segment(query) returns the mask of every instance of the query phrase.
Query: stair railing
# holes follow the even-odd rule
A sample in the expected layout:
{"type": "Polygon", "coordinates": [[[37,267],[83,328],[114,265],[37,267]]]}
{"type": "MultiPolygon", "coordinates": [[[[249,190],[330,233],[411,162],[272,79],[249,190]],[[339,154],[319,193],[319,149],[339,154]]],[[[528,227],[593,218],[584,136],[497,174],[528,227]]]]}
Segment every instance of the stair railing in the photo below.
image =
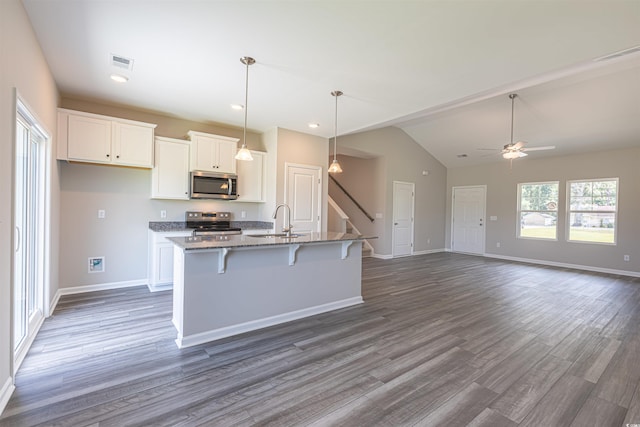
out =
{"type": "Polygon", "coordinates": [[[331,175],[329,173],[329,176],[331,179],[345,194],[358,208],[371,222],[374,222],[374,218],[363,208],[347,190],[331,175]]]}

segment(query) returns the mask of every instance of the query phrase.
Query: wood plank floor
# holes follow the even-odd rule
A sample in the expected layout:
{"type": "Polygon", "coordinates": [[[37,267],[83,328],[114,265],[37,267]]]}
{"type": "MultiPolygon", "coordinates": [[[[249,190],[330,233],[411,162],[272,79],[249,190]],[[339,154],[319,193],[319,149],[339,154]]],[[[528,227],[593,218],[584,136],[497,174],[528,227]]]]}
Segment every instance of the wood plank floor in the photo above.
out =
{"type": "Polygon", "coordinates": [[[53,316],[46,320],[17,376],[15,392],[0,420],[0,426],[120,426],[131,425],[186,426],[276,425],[405,426],[617,426],[640,421],[640,279],[514,263],[457,254],[444,253],[391,260],[363,259],[364,304],[179,351],[174,344],[175,330],[171,324],[171,292],[150,293],[143,287],[66,296],[61,299],[53,316]]]}

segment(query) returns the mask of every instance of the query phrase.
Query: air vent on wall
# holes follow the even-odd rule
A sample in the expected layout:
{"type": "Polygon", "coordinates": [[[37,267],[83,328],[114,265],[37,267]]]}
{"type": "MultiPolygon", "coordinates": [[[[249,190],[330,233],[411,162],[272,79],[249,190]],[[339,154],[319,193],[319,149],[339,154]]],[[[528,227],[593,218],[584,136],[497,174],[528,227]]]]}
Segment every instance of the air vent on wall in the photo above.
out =
{"type": "Polygon", "coordinates": [[[133,66],[133,59],[127,58],[119,55],[111,54],[110,57],[110,62],[113,66],[131,71],[133,66]]]}

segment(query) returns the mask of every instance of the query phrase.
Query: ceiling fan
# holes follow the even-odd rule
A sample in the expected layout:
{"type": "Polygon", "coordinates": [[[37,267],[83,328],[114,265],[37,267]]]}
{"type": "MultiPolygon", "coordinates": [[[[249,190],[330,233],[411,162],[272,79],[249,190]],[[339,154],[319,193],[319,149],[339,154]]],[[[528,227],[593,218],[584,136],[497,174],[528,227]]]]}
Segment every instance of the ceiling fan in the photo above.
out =
{"type": "Polygon", "coordinates": [[[513,93],[508,95],[511,100],[511,134],[510,143],[504,145],[501,153],[503,158],[511,160],[527,156],[527,151],[537,151],[555,149],[555,146],[546,146],[525,148],[526,142],[521,141],[514,143],[513,140],[514,116],[514,100],[519,95],[513,93]]]}

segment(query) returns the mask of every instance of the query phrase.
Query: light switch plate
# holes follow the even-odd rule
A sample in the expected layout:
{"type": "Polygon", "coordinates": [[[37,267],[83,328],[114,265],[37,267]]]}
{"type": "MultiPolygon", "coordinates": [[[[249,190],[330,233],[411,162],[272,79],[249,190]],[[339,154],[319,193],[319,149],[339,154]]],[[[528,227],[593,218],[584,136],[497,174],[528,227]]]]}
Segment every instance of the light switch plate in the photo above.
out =
{"type": "Polygon", "coordinates": [[[98,215],[97,213],[98,219],[104,219],[106,216],[106,211],[104,209],[100,209],[99,211],[98,209],[98,215]]]}
{"type": "Polygon", "coordinates": [[[497,221],[497,216],[490,216],[490,220],[493,221],[497,221]]]}

